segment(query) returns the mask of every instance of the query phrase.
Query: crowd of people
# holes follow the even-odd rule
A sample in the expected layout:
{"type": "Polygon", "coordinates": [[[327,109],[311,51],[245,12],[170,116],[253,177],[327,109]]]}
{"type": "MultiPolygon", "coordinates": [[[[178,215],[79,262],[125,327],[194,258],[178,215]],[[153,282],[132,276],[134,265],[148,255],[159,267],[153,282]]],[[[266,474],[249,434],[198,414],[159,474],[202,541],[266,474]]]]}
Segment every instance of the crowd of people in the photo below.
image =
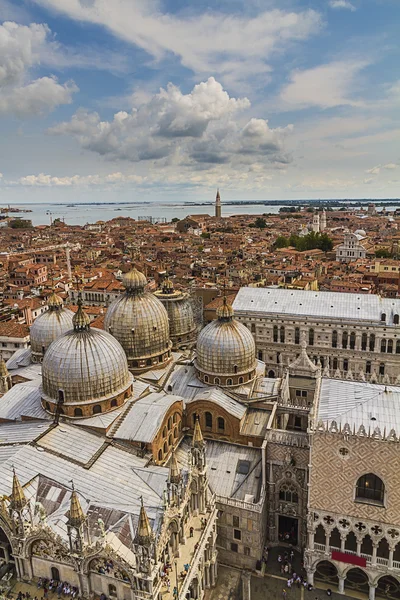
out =
{"type": "MultiPolygon", "coordinates": [[[[42,599],[47,600],[49,592],[57,593],[58,598],[70,596],[73,599],[77,598],[79,591],[77,587],[72,585],[66,581],[58,581],[54,579],[39,578],[37,584],[38,589],[43,589],[43,594],[42,599]]],[[[22,594],[21,598],[18,594],[17,600],[30,600],[30,596],[28,592],[24,595],[20,592],[22,594]]],[[[35,596],[32,600],[38,600],[35,596]]]]}
{"type": "MultiPolygon", "coordinates": [[[[291,567],[294,559],[294,550],[278,555],[277,560],[280,567],[281,574],[287,576],[286,586],[282,591],[283,600],[286,600],[288,592],[292,587],[303,588],[310,592],[313,590],[313,585],[307,582],[307,578],[305,577],[303,564],[301,568],[302,573],[297,573],[295,569],[291,567]]],[[[325,593],[329,596],[332,596],[332,590],[328,588],[325,593]]]]}

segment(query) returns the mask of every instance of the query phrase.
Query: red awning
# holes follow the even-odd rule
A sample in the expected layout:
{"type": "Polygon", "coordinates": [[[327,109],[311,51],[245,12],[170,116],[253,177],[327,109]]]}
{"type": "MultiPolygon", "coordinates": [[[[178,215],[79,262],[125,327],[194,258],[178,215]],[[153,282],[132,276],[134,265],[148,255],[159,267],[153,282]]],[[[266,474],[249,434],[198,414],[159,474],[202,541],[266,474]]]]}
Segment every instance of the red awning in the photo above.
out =
{"type": "Polygon", "coordinates": [[[338,561],[362,567],[366,567],[366,559],[360,556],[357,556],[353,554],[344,553],[339,551],[332,551],[331,556],[332,559],[338,561]]]}

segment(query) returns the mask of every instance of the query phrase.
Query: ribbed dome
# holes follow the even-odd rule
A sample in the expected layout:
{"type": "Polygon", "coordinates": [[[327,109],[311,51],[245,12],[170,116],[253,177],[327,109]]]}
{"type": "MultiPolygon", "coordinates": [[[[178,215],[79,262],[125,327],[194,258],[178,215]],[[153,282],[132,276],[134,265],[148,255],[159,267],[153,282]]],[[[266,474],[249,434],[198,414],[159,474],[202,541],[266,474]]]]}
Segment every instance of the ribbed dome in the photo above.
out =
{"type": "Polygon", "coordinates": [[[113,335],[120,343],[124,349],[128,360],[129,368],[133,371],[139,373],[154,368],[164,366],[171,358],[171,344],[169,334],[169,326],[168,315],[162,303],[152,294],[144,291],[143,281],[147,282],[144,276],[135,269],[122,280],[127,290],[121,297],[113,301],[107,310],[104,322],[104,329],[113,335]]]}
{"type": "Polygon", "coordinates": [[[225,302],[218,311],[218,319],[211,322],[200,332],[197,342],[197,355],[195,364],[201,379],[207,382],[230,386],[239,385],[247,382],[254,378],[257,363],[255,355],[255,343],[251,332],[242,324],[234,319],[232,307],[225,302]]]}
{"type": "Polygon", "coordinates": [[[49,310],[43,313],[35,319],[30,328],[31,352],[32,362],[41,362],[44,354],[51,343],[66,332],[72,329],[72,320],[74,313],[67,309],[63,308],[63,304],[62,299],[53,292],[48,299],[49,310]]]}
{"type": "MultiPolygon", "coordinates": [[[[50,345],[43,359],[42,372],[42,400],[56,403],[59,399],[61,390],[64,406],[71,404],[76,406],[97,403],[105,403],[109,400],[124,393],[131,388],[133,379],[129,371],[125,354],[122,347],[114,337],[104,331],[89,327],[69,331],[50,345]]],[[[103,409],[97,412],[107,412],[103,409]]]]}
{"type": "Polygon", "coordinates": [[[175,290],[172,281],[166,279],[163,283],[161,290],[156,291],[154,295],[161,301],[167,311],[169,322],[169,326],[170,336],[174,349],[178,349],[191,344],[194,340],[196,329],[192,307],[188,296],[180,291],[175,290]]]}

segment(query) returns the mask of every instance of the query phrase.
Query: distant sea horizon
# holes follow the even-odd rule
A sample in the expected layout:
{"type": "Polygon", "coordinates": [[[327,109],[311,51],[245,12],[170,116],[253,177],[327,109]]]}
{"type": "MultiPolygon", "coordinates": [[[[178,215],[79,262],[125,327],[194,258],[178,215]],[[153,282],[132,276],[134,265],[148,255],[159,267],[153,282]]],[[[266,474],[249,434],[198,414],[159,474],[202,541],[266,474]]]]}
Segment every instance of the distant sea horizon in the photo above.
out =
{"type": "MultiPolygon", "coordinates": [[[[170,221],[174,218],[181,219],[190,214],[214,214],[214,204],[210,202],[143,202],[113,202],[58,203],[10,203],[11,208],[33,211],[14,213],[10,212],[10,216],[17,216],[32,220],[32,225],[49,225],[50,221],[58,218],[70,225],[83,225],[100,221],[107,221],[117,217],[130,217],[137,220],[149,217],[153,219],[170,221]]],[[[327,205],[331,203],[340,206],[350,205],[355,208],[359,208],[366,203],[373,202],[377,205],[382,206],[386,204],[390,210],[400,207],[400,200],[394,199],[361,200],[357,199],[339,200],[319,200],[259,200],[255,201],[245,200],[238,200],[222,203],[222,216],[228,216],[246,214],[252,214],[257,215],[266,213],[277,214],[282,207],[315,204],[327,205]]]]}

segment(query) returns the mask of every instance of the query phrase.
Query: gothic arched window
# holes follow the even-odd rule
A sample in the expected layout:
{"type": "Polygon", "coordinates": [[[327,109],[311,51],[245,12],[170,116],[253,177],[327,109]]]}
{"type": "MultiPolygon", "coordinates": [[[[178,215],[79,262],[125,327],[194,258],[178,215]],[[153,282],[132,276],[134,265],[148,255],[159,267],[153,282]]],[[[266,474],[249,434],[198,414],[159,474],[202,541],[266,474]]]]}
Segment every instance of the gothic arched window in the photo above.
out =
{"type": "Polygon", "coordinates": [[[385,489],[383,481],[376,475],[372,473],[368,473],[360,477],[357,482],[356,488],[356,492],[355,497],[356,501],[369,501],[373,503],[383,504],[384,498],[385,489]]]}
{"type": "Polygon", "coordinates": [[[280,487],[279,495],[279,499],[288,502],[294,503],[298,504],[298,494],[297,489],[293,484],[285,483],[280,487]]]}

